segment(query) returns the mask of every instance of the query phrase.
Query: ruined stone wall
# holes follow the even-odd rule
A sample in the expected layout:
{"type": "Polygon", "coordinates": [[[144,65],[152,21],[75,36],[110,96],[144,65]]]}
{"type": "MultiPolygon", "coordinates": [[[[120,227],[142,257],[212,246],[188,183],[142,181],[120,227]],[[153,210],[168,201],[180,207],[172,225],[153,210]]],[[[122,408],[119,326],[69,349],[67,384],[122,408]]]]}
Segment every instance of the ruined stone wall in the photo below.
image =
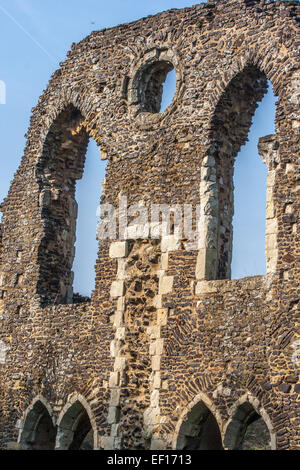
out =
{"type": "Polygon", "coordinates": [[[35,447],[34,420],[40,416],[58,430],[50,433],[52,447],[65,448],[71,436],[65,434],[67,412],[76,417],[85,409],[92,427],[95,448],[206,448],[235,448],[255,414],[262,417],[270,434],[272,449],[299,449],[299,219],[299,12],[298,2],[224,0],[168,12],[95,33],[74,46],[53,77],[33,112],[23,159],[2,206],[1,316],[0,363],[0,446],[35,447]],[[200,239],[197,251],[175,234],[154,240],[147,237],[99,241],[95,289],[90,300],[72,295],[72,268],[76,222],[75,184],[82,174],[88,138],[94,138],[108,163],[101,201],[117,207],[125,195],[129,205],[137,202],[167,204],[200,204],[200,239]],[[264,94],[269,79],[278,98],[276,114],[276,134],[260,140],[259,151],[268,168],[266,251],[268,275],[230,281],[234,159],[247,137],[256,106],[264,94]],[[163,113],[159,112],[163,80],[173,67],[178,80],[173,102],[163,113]]]}

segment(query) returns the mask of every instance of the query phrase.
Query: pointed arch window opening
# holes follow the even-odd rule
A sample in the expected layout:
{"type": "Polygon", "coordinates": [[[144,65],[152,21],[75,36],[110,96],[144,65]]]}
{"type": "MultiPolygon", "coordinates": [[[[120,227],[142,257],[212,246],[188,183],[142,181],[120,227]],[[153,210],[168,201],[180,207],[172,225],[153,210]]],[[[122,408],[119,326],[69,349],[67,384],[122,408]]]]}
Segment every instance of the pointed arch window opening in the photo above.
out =
{"type": "Polygon", "coordinates": [[[215,416],[202,400],[194,405],[187,415],[186,418],[181,425],[179,431],[177,438],[176,447],[177,450],[223,450],[222,438],[219,426],[215,416]]]}
{"type": "Polygon", "coordinates": [[[227,427],[224,438],[224,444],[226,449],[233,450],[273,450],[275,447],[274,431],[268,416],[263,417],[249,402],[243,402],[236,410],[232,418],[227,427]]]}
{"type": "Polygon", "coordinates": [[[57,428],[56,449],[65,450],[94,450],[94,432],[89,415],[87,411],[80,401],[76,401],[69,407],[59,423],[57,428]]]}
{"type": "Polygon", "coordinates": [[[40,244],[38,256],[39,266],[39,276],[37,284],[37,292],[40,296],[42,306],[50,303],[59,304],[84,302],[89,301],[95,277],[95,264],[98,248],[96,239],[97,207],[100,203],[101,187],[101,178],[105,173],[105,165],[101,162],[99,150],[95,142],[91,140],[84,125],[84,119],[80,112],[72,105],[68,105],[59,115],[51,126],[45,141],[42,155],[37,174],[40,187],[40,203],[41,213],[44,225],[44,234],[40,244]],[[74,295],[74,267],[76,277],[75,288],[80,287],[80,293],[74,295]],[[79,200],[79,220],[78,217],[78,203],[75,199],[79,200]],[[75,247],[77,235],[77,257],[75,247]],[[83,180],[84,169],[86,174],[83,180]]]}
{"type": "MultiPolygon", "coordinates": [[[[268,222],[266,215],[266,180],[267,170],[263,162],[252,157],[254,152],[259,160],[257,148],[265,134],[274,132],[275,112],[275,100],[270,83],[263,72],[253,65],[249,65],[232,79],[220,99],[211,122],[210,133],[211,143],[203,160],[201,172],[200,197],[202,202],[201,225],[204,229],[200,242],[196,272],[197,279],[210,280],[233,279],[265,273],[265,260],[267,260],[267,266],[273,270],[276,264],[276,247],[267,253],[268,244],[266,238],[268,222]],[[246,250],[246,258],[238,247],[244,242],[246,250]],[[244,217],[244,233],[239,229],[241,216],[244,217]],[[241,161],[243,172],[244,182],[240,183],[241,161]],[[245,191],[243,204],[239,192],[245,191]],[[257,258],[260,262],[258,269],[254,269],[257,258]],[[248,184],[250,175],[252,179],[252,185],[248,184]],[[247,170],[247,164],[251,170],[251,176],[247,170]],[[245,192],[247,187],[253,191],[245,192]],[[258,226],[259,230],[250,231],[258,226]],[[254,195],[257,201],[254,205],[254,195]],[[273,261],[267,258],[273,256],[273,261]],[[268,105],[264,111],[266,101],[268,105]],[[246,152],[248,156],[241,155],[246,152]],[[256,117],[259,116],[260,124],[256,117]],[[264,99],[263,104],[258,105],[264,99]]],[[[277,135],[269,136],[275,139],[277,135]]],[[[277,235],[272,233],[273,238],[277,235]]]]}
{"type": "Polygon", "coordinates": [[[20,436],[20,445],[22,450],[54,450],[55,446],[55,442],[56,430],[51,417],[47,408],[41,401],[37,400],[26,415],[23,427],[20,436]]]}

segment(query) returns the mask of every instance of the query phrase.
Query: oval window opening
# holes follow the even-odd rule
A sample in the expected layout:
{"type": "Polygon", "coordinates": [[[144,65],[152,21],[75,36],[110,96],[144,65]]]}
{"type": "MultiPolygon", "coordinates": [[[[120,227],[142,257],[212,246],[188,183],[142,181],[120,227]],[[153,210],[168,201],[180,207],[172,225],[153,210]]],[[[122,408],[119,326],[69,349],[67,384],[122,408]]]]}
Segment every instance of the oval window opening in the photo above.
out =
{"type": "Polygon", "coordinates": [[[176,73],[172,64],[166,61],[159,61],[145,67],[142,72],[138,87],[138,97],[140,112],[145,112],[155,114],[163,112],[172,102],[176,88],[176,73]]]}

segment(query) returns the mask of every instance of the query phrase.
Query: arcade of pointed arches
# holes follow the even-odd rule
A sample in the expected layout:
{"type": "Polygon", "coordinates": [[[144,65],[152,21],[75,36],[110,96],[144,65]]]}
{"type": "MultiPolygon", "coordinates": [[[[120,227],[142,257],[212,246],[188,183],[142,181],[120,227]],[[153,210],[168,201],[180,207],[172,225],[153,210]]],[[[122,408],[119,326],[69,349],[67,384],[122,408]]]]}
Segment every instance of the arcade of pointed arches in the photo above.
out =
{"type": "MultiPolygon", "coordinates": [[[[276,437],[270,417],[257,398],[253,397],[250,393],[246,393],[236,401],[229,411],[230,418],[225,424],[216,406],[204,393],[200,392],[183,411],[177,424],[172,444],[173,450],[276,450],[276,437]]],[[[18,442],[22,450],[95,450],[101,448],[95,418],[90,406],[84,397],[75,393],[70,395],[67,402],[56,419],[49,403],[43,396],[39,395],[34,399],[25,412],[21,421],[18,442]]]]}
{"type": "Polygon", "coordinates": [[[68,399],[57,420],[48,401],[43,396],[39,395],[34,399],[25,412],[22,418],[18,441],[21,449],[26,450],[95,450],[99,448],[98,436],[95,418],[90,406],[83,396],[74,392],[68,399]]]}

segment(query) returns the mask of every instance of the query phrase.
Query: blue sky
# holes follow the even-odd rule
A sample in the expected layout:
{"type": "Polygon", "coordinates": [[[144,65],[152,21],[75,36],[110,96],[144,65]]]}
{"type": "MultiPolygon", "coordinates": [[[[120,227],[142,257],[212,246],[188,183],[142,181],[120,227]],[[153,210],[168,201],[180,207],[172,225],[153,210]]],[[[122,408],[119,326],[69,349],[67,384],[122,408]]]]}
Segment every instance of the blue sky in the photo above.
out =
{"type": "MultiPolygon", "coordinates": [[[[0,202],[6,195],[12,178],[20,162],[25,144],[24,135],[27,131],[32,107],[36,105],[39,96],[45,88],[52,73],[57,69],[73,42],[78,42],[92,31],[110,27],[171,8],[181,8],[190,6],[198,2],[186,0],[152,0],[148,2],[137,0],[84,0],[51,0],[0,0],[0,35],[1,39],[0,62],[0,79],[6,83],[6,105],[0,105],[1,168],[0,181],[0,202]]],[[[265,189],[265,181],[266,171],[258,156],[256,147],[258,137],[274,132],[274,98],[270,92],[257,112],[251,132],[249,145],[245,146],[242,154],[237,159],[235,176],[236,190],[236,212],[235,219],[233,273],[234,278],[264,273],[265,189]]],[[[95,237],[97,220],[95,215],[100,196],[100,181],[104,176],[106,163],[99,160],[99,151],[91,141],[88,152],[85,173],[77,188],[77,197],[79,204],[79,215],[77,232],[76,257],[74,264],[75,278],[74,289],[85,295],[90,292],[94,284],[94,267],[97,249],[95,237]]],[[[172,89],[172,79],[166,87],[166,100],[172,89]]]]}

